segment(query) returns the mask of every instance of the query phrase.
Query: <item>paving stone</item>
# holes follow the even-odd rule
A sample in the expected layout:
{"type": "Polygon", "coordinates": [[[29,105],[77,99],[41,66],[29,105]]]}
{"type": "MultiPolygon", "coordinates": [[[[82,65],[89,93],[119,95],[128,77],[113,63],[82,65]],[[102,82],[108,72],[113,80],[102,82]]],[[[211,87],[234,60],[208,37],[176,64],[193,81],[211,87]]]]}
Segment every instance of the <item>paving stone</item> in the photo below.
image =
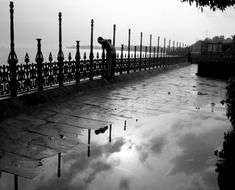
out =
{"type": "Polygon", "coordinates": [[[75,126],[79,128],[95,129],[103,127],[109,124],[109,123],[99,121],[95,120],[82,118],[80,117],[76,117],[68,115],[57,114],[57,115],[49,117],[47,120],[51,122],[58,123],[66,124],[75,126]]]}

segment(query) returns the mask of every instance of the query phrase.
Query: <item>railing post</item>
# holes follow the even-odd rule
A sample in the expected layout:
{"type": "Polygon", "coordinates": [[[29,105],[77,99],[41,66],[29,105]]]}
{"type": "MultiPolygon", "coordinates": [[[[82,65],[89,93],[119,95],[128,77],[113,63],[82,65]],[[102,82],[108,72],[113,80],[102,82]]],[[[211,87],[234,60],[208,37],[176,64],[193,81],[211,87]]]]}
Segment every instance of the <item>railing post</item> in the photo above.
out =
{"type": "Polygon", "coordinates": [[[178,42],[177,52],[178,58],[177,64],[179,61],[180,63],[180,43],[178,42]]]}
{"type": "Polygon", "coordinates": [[[76,52],[75,56],[76,64],[76,71],[75,75],[76,81],[78,84],[80,81],[80,57],[81,59],[80,54],[80,44],[79,46],[80,41],[76,41],[77,45],[76,46],[76,52]]]}
{"type": "MultiPolygon", "coordinates": [[[[182,53],[182,60],[183,62],[185,57],[184,50],[184,43],[182,43],[182,51],[181,49],[182,53]]],[[[213,46],[211,47],[213,48],[213,46]]],[[[211,50],[213,51],[213,49],[211,50]]]]}
{"type": "Polygon", "coordinates": [[[155,60],[157,59],[155,59],[156,47],[154,47],[154,51],[153,54],[154,52],[153,57],[153,63],[152,61],[153,65],[152,68],[154,69],[156,64],[155,60]]]}
{"type": "Polygon", "coordinates": [[[171,40],[169,40],[168,49],[168,65],[170,65],[170,53],[171,49],[170,51],[171,40]]]}
{"type": "Polygon", "coordinates": [[[134,72],[136,72],[136,63],[137,65],[136,56],[136,52],[137,48],[138,47],[134,46],[134,72]]]}
{"type": "Polygon", "coordinates": [[[179,44],[179,54],[181,57],[181,41],[179,44]]]}
{"type": "Polygon", "coordinates": [[[183,52],[183,43],[181,43],[181,63],[183,58],[184,57],[183,52]]]}
{"type": "MultiPolygon", "coordinates": [[[[186,60],[188,60],[189,50],[188,44],[187,46],[185,43],[185,54],[186,60]]],[[[190,59],[191,59],[191,58],[190,57],[190,59]]],[[[191,62],[191,61],[190,60],[190,62],[191,62]]]]}
{"type": "Polygon", "coordinates": [[[148,61],[149,59],[148,65],[149,63],[148,67],[149,65],[149,71],[151,68],[151,50],[152,46],[151,48],[152,44],[152,34],[150,34],[150,43],[149,50],[149,54],[148,61]]]}
{"type": "Polygon", "coordinates": [[[142,63],[142,40],[143,34],[141,31],[140,38],[140,55],[139,59],[140,57],[139,64],[139,71],[141,71],[142,63]]]}
{"type": "Polygon", "coordinates": [[[166,57],[166,46],[165,48],[166,44],[166,38],[164,38],[164,45],[163,50],[164,58],[164,62],[163,66],[165,67],[166,57]]]}
{"type": "Polygon", "coordinates": [[[92,18],[91,23],[91,33],[90,48],[90,57],[89,55],[90,61],[90,67],[89,76],[90,80],[93,80],[93,33],[94,21],[92,18]]]}
{"type": "Polygon", "coordinates": [[[145,56],[144,67],[145,65],[144,70],[148,69],[147,68],[147,46],[145,46],[145,56]]]}
{"type": "Polygon", "coordinates": [[[17,81],[17,65],[18,61],[14,48],[14,5],[12,1],[10,3],[10,52],[8,58],[8,62],[10,70],[10,82],[9,86],[10,86],[11,95],[12,97],[16,97],[17,95],[18,82],[17,81]]]}
{"type": "Polygon", "coordinates": [[[160,54],[159,50],[160,36],[158,36],[157,50],[157,67],[158,69],[159,61],[159,52],[160,54]]]}
{"type": "Polygon", "coordinates": [[[188,46],[185,44],[184,43],[185,53],[185,57],[187,54],[188,50],[188,46]]]}
{"type": "Polygon", "coordinates": [[[121,44],[121,54],[120,67],[120,76],[122,74],[123,70],[123,54],[124,44],[121,44]]]}
{"type": "MultiPolygon", "coordinates": [[[[181,47],[181,52],[183,53],[181,53],[183,57],[184,55],[184,44],[182,42],[181,47]]],[[[212,46],[212,52],[213,50],[213,44],[212,46]]]]}
{"type": "Polygon", "coordinates": [[[113,45],[115,48],[115,44],[116,30],[116,25],[114,23],[113,28],[113,45]]]}
{"type": "MultiPolygon", "coordinates": [[[[184,43],[183,42],[181,46],[181,50],[182,54],[181,52],[182,56],[182,60],[184,60],[185,54],[183,53],[185,53],[184,49],[185,51],[184,47],[184,43]]],[[[212,45],[212,47],[213,47],[213,46],[212,45]]],[[[212,50],[213,52],[213,49],[212,50]]]]}
{"type": "Polygon", "coordinates": [[[177,51],[176,49],[177,59],[177,64],[179,61],[179,57],[180,59],[179,54],[179,42],[177,42],[177,49],[176,47],[177,51]]]}
{"type": "Polygon", "coordinates": [[[58,76],[59,86],[62,87],[63,85],[64,76],[63,71],[63,65],[64,55],[62,49],[62,29],[61,25],[62,19],[62,14],[60,11],[58,15],[59,19],[59,51],[57,56],[58,64],[59,72],[58,76]]]}
{"type": "Polygon", "coordinates": [[[102,48],[102,56],[101,54],[102,62],[102,78],[105,78],[106,76],[106,71],[105,73],[106,68],[105,70],[106,66],[105,57],[105,50],[106,49],[102,48]]]}
{"type": "Polygon", "coordinates": [[[43,55],[41,49],[41,39],[37,39],[37,52],[35,62],[36,60],[37,66],[37,81],[38,91],[42,91],[43,89],[43,81],[42,72],[43,62],[44,58],[43,60],[43,55]]]}
{"type": "Polygon", "coordinates": [[[128,55],[127,68],[127,73],[131,72],[130,71],[130,43],[131,33],[131,29],[129,29],[128,32],[128,55]]]}
{"type": "Polygon", "coordinates": [[[186,44],[182,43],[182,52],[183,60],[182,58],[183,62],[185,58],[185,45],[186,44]]]}
{"type": "Polygon", "coordinates": [[[173,41],[173,45],[172,54],[175,55],[175,41],[173,41]]]}
{"type": "MultiPolygon", "coordinates": [[[[185,44],[185,56],[187,61],[188,59],[189,54],[191,56],[189,52],[189,48],[188,45],[185,44]]],[[[191,59],[191,58],[190,57],[190,59],[191,59]]],[[[191,61],[190,60],[190,62],[191,62],[191,61]]]]}

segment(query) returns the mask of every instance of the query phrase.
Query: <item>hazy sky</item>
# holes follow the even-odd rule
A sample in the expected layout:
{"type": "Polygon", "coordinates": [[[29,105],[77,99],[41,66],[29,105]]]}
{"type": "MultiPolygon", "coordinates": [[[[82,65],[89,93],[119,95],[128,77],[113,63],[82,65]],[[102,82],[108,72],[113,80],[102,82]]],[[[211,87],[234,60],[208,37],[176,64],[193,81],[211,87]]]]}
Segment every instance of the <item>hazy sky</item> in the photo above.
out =
{"type": "MultiPolygon", "coordinates": [[[[207,37],[212,37],[216,35],[222,35],[229,37],[234,34],[235,28],[234,19],[235,21],[235,8],[228,9],[224,12],[219,11],[213,12],[206,8],[203,13],[194,6],[191,6],[187,3],[182,3],[178,0],[14,0],[15,8],[15,41],[17,47],[36,47],[36,38],[42,38],[44,47],[58,47],[58,12],[62,12],[63,42],[63,47],[74,45],[76,40],[80,40],[82,45],[89,44],[90,36],[90,20],[94,18],[94,33],[95,43],[98,36],[102,36],[106,38],[112,38],[112,32],[113,24],[117,24],[116,37],[116,44],[119,45],[122,43],[127,44],[128,33],[128,29],[132,28],[131,44],[139,44],[140,32],[143,32],[144,36],[143,40],[145,45],[149,45],[149,35],[153,34],[153,44],[157,44],[157,36],[160,35],[162,44],[163,37],[190,45],[197,40],[207,37]]],[[[0,0],[0,46],[9,46],[9,0],[0,0]]]]}

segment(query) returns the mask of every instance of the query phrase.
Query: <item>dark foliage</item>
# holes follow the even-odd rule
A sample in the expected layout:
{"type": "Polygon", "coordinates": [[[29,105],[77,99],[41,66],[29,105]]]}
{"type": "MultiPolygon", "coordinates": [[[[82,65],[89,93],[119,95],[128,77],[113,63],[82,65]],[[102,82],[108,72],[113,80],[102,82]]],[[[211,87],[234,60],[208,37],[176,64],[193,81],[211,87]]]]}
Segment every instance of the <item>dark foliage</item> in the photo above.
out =
{"type": "Polygon", "coordinates": [[[215,170],[218,174],[218,185],[220,189],[221,190],[228,190],[235,189],[234,177],[235,165],[234,158],[235,160],[235,154],[234,150],[235,144],[235,133],[234,128],[233,130],[226,133],[224,135],[223,149],[220,151],[215,151],[215,155],[217,155],[219,159],[217,162],[216,166],[216,170],[215,170]]]}
{"type": "Polygon", "coordinates": [[[226,8],[231,7],[235,5],[235,0],[180,0],[183,2],[187,2],[191,5],[192,3],[196,3],[196,6],[202,9],[203,11],[203,7],[210,7],[210,9],[214,10],[212,11],[218,10],[222,10],[223,12],[226,8]]]}
{"type": "Polygon", "coordinates": [[[228,84],[226,88],[227,90],[226,98],[227,110],[227,116],[231,122],[231,123],[235,130],[235,78],[230,78],[228,82],[228,84]]]}
{"type": "Polygon", "coordinates": [[[223,147],[221,151],[217,150],[215,151],[215,155],[219,158],[216,165],[216,172],[218,172],[218,184],[220,189],[222,190],[226,190],[235,189],[234,173],[235,169],[235,153],[234,149],[235,145],[235,78],[231,78],[228,82],[226,98],[225,103],[226,101],[227,109],[227,114],[228,118],[231,122],[232,126],[232,130],[228,131],[229,132],[224,133],[224,138],[223,147]]]}

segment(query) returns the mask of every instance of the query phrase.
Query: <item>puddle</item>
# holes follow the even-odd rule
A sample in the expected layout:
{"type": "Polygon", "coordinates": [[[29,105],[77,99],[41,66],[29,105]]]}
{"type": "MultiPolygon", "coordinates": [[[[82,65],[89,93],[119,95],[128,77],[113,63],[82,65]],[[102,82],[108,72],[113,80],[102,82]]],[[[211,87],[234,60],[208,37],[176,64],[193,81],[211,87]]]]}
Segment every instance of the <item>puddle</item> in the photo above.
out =
{"type": "MultiPolygon", "coordinates": [[[[230,126],[228,121],[224,118],[220,116],[209,116],[207,117],[203,114],[194,113],[194,114],[171,113],[160,115],[156,117],[143,118],[138,121],[126,122],[126,130],[124,130],[124,122],[116,123],[112,128],[111,143],[109,129],[97,135],[94,131],[91,131],[90,144],[90,157],[87,156],[87,145],[84,144],[83,148],[74,148],[68,153],[61,156],[61,171],[60,178],[58,178],[58,169],[57,156],[47,160],[47,169],[38,176],[31,180],[24,179],[19,177],[18,181],[19,189],[30,190],[55,189],[59,190],[66,189],[107,189],[111,190],[122,189],[180,189],[217,189],[217,176],[214,171],[216,159],[212,152],[221,144],[224,131],[230,126]]],[[[2,173],[1,178],[1,188],[7,190],[13,189],[13,175],[2,173]]],[[[88,131],[84,131],[84,142],[88,136],[88,131]]]]}
{"type": "MultiPolygon", "coordinates": [[[[214,150],[221,146],[224,132],[231,126],[225,115],[225,107],[220,103],[225,93],[225,83],[220,81],[213,82],[210,80],[198,78],[191,73],[196,70],[194,66],[172,71],[167,75],[160,75],[135,84],[137,94],[132,94],[134,88],[124,87],[119,90],[115,89],[114,93],[109,92],[110,96],[104,99],[105,93],[101,94],[97,93],[94,98],[90,95],[93,102],[86,100],[88,108],[86,112],[82,109],[72,113],[79,114],[85,117],[92,110],[93,119],[100,119],[100,115],[95,114],[97,109],[104,115],[108,113],[113,121],[112,126],[108,125],[98,130],[91,130],[85,129],[77,131],[73,128],[63,129],[62,125],[53,126],[66,136],[58,136],[64,144],[56,144],[62,149],[66,144],[66,138],[79,139],[79,143],[66,153],[57,154],[42,161],[39,174],[31,180],[11,174],[2,171],[0,179],[0,189],[9,190],[14,189],[14,182],[18,183],[18,190],[75,190],[79,189],[84,190],[153,190],[157,189],[176,190],[201,189],[212,190],[218,190],[217,177],[215,166],[217,159],[214,155],[214,150]],[[208,93],[206,95],[198,95],[198,92],[208,93]],[[77,136],[72,134],[73,130],[77,132],[77,136]],[[138,101],[132,99],[138,95],[138,101]],[[121,121],[119,116],[123,116],[121,121]]],[[[51,128],[45,128],[44,133],[49,134],[51,128]]],[[[0,152],[0,159],[4,158],[4,152],[0,152]]],[[[77,118],[73,120],[73,124],[77,123],[77,118]]],[[[58,120],[64,119],[58,116],[58,120]]]]}

